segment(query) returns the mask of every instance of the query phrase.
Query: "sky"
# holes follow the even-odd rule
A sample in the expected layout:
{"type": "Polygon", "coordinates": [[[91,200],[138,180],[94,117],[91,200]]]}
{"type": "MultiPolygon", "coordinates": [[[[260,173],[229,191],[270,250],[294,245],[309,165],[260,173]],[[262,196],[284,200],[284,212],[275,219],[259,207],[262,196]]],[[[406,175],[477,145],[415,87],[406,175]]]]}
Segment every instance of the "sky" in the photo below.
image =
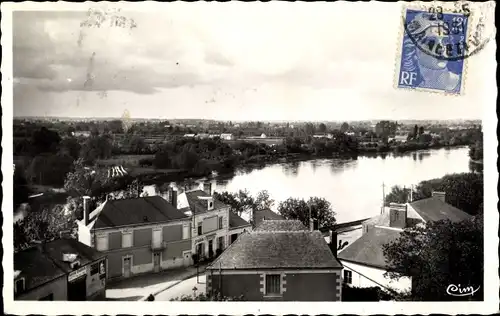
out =
{"type": "Polygon", "coordinates": [[[468,59],[465,95],[453,97],[416,91],[394,89],[394,75],[401,29],[401,3],[240,3],[189,3],[178,2],[166,4],[156,11],[127,8],[116,14],[135,21],[136,28],[103,26],[91,28],[80,25],[89,18],[87,11],[17,11],[13,15],[14,116],[109,117],[120,117],[127,109],[132,118],[190,118],[232,120],[306,120],[317,121],[395,119],[482,119],[483,104],[491,101],[491,91],[484,73],[496,67],[494,43],[489,43],[484,50],[468,59]]]}

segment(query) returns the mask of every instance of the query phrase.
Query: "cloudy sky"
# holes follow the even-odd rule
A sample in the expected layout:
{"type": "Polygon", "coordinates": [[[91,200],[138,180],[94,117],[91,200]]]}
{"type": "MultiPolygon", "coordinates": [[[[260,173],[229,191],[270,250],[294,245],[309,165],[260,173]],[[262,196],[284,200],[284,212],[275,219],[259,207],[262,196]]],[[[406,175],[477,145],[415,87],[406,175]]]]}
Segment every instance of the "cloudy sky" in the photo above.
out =
{"type": "Polygon", "coordinates": [[[233,120],[353,120],[390,118],[395,119],[429,119],[482,118],[482,105],[491,100],[491,85],[487,85],[485,73],[494,67],[494,47],[491,42],[485,50],[469,59],[465,96],[452,97],[413,91],[400,91],[393,88],[396,53],[401,20],[401,6],[396,3],[348,3],[318,4],[296,3],[213,3],[207,4],[169,3],[154,11],[122,10],[119,15],[135,21],[136,28],[110,27],[90,28],[80,26],[88,17],[85,11],[14,12],[13,19],[14,116],[120,117],[126,109],[135,118],[203,118],[233,120]]]}

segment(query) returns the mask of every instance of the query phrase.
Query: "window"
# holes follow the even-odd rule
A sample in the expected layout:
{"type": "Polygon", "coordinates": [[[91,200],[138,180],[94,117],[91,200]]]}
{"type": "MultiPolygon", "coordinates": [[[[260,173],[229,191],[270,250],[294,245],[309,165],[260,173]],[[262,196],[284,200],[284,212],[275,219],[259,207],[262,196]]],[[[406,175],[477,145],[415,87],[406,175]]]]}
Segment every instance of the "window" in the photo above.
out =
{"type": "Polygon", "coordinates": [[[94,263],[93,265],[92,263],[90,270],[90,274],[93,275],[97,274],[99,271],[99,263],[94,263]]]}
{"type": "Polygon", "coordinates": [[[39,299],[39,301],[53,301],[53,293],[52,293],[48,295],[39,299]]]}
{"type": "Polygon", "coordinates": [[[223,250],[224,248],[224,238],[225,237],[222,236],[218,237],[218,249],[219,249],[223,250]]]}
{"type": "Polygon", "coordinates": [[[183,225],[182,239],[189,239],[190,231],[190,226],[186,225],[184,227],[183,225]]]}
{"type": "Polygon", "coordinates": [[[198,235],[202,235],[202,227],[201,223],[199,224],[198,225],[198,230],[197,228],[198,232],[198,235]]]}
{"type": "Polygon", "coordinates": [[[97,247],[96,247],[98,251],[104,251],[108,250],[108,240],[107,236],[98,236],[97,239],[97,247]]]}
{"type": "Polygon", "coordinates": [[[281,295],[280,285],[280,281],[281,275],[277,274],[279,275],[267,275],[265,276],[266,282],[266,291],[266,295],[281,295]]]}
{"type": "Polygon", "coordinates": [[[122,235],[122,248],[125,248],[132,247],[133,243],[133,236],[132,232],[124,232],[122,235]]]}
{"type": "Polygon", "coordinates": [[[222,229],[223,227],[223,217],[219,217],[219,222],[218,229],[222,229]]]}
{"type": "Polygon", "coordinates": [[[15,281],[15,293],[18,294],[24,292],[25,288],[25,280],[26,279],[22,278],[15,281]]]}
{"type": "Polygon", "coordinates": [[[352,284],[352,271],[346,270],[344,270],[344,283],[348,284],[352,284]]]}

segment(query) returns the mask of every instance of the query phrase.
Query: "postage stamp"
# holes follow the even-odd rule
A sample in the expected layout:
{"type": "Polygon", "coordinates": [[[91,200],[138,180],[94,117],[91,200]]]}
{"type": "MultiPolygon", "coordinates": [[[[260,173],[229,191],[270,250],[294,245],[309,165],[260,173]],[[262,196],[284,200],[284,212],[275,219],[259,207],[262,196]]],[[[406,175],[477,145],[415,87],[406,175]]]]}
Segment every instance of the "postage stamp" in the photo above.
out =
{"type": "Polygon", "coordinates": [[[421,7],[409,6],[404,8],[402,19],[402,36],[397,45],[401,45],[397,59],[398,69],[395,78],[397,88],[402,88],[457,95],[463,94],[467,67],[467,58],[474,55],[483,49],[489,40],[483,36],[483,16],[478,16],[477,21],[473,22],[475,12],[470,9],[468,3],[452,7],[434,6],[421,7]]]}

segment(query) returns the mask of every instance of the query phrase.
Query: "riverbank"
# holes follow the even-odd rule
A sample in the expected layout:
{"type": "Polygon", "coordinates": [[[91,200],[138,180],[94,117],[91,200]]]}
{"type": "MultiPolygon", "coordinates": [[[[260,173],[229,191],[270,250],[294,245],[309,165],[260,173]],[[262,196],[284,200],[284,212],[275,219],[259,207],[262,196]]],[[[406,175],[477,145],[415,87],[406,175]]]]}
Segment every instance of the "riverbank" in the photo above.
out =
{"type": "Polygon", "coordinates": [[[271,165],[278,164],[295,163],[319,159],[346,159],[344,160],[356,159],[359,157],[371,157],[375,158],[380,157],[384,158],[388,155],[402,156],[418,152],[424,150],[455,149],[467,146],[462,145],[448,146],[442,146],[424,147],[417,149],[401,151],[395,149],[382,151],[367,151],[354,154],[342,154],[336,153],[333,155],[326,155],[311,153],[290,153],[280,154],[278,153],[266,155],[253,156],[248,159],[239,161],[234,167],[230,168],[210,169],[203,173],[193,172],[186,170],[171,170],[167,172],[155,172],[151,168],[147,174],[141,174],[135,173],[135,176],[143,183],[147,185],[160,185],[169,182],[182,182],[186,180],[212,177],[212,171],[216,171],[218,175],[217,179],[226,179],[234,176],[237,172],[242,171],[247,172],[264,168],[271,165]]]}

